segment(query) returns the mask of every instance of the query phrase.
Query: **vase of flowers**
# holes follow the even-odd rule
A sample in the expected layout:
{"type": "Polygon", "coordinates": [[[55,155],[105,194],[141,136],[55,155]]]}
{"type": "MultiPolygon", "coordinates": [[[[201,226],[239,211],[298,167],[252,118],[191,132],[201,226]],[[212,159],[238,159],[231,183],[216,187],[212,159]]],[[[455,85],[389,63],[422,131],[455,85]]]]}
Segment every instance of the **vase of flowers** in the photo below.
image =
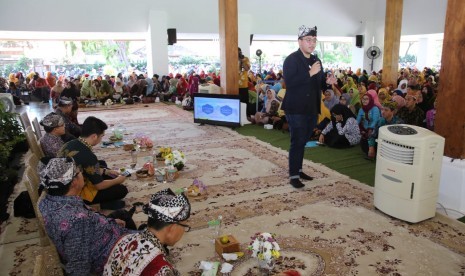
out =
{"type": "Polygon", "coordinates": [[[186,160],[185,156],[182,152],[178,150],[175,150],[165,156],[165,165],[169,167],[167,168],[175,168],[179,171],[182,170],[186,162],[186,160]]]}
{"type": "Polygon", "coordinates": [[[278,244],[275,239],[275,234],[271,234],[266,232],[257,233],[251,238],[252,240],[247,248],[250,253],[252,257],[257,258],[259,271],[263,275],[270,275],[276,261],[280,256],[280,248],[278,244]]]}

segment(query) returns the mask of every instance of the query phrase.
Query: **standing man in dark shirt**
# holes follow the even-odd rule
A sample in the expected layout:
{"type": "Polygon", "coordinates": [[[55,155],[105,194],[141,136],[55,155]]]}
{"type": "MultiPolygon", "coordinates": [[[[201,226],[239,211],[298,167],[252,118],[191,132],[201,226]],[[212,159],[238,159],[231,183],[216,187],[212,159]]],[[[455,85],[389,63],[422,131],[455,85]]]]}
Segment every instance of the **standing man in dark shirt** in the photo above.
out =
{"type": "Polygon", "coordinates": [[[287,91],[282,104],[282,110],[285,111],[290,130],[291,140],[289,155],[289,170],[290,184],[296,188],[301,188],[305,186],[300,179],[307,180],[311,180],[314,178],[302,172],[302,166],[304,155],[305,145],[311,136],[313,130],[316,125],[317,117],[320,112],[321,98],[322,91],[326,90],[326,82],[321,61],[317,56],[312,54],[316,48],[317,42],[317,27],[309,28],[305,26],[299,27],[298,39],[299,49],[288,56],[285,60],[283,66],[284,79],[286,80],[287,91]]]}

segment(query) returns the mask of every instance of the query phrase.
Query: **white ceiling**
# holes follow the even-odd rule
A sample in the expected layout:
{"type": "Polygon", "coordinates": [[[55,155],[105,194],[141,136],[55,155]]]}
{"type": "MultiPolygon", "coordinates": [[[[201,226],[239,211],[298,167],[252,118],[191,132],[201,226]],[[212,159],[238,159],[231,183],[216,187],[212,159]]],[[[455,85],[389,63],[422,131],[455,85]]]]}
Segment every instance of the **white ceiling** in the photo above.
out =
{"type": "MultiPolygon", "coordinates": [[[[18,0],[14,1],[3,1],[0,11],[0,39],[74,39],[78,37],[90,39],[145,39],[148,26],[150,10],[166,14],[168,27],[177,29],[179,39],[207,36],[218,33],[218,0],[169,0],[140,0],[136,1],[114,0],[82,0],[78,2],[51,0],[18,0]]],[[[352,37],[358,34],[364,34],[371,24],[384,25],[385,6],[386,0],[289,0],[285,2],[281,0],[238,0],[238,9],[239,19],[247,18],[248,28],[257,40],[264,39],[271,35],[277,39],[287,40],[286,36],[295,37],[298,27],[303,24],[310,26],[317,25],[319,36],[326,37],[352,37]]],[[[447,0],[404,0],[402,35],[419,35],[443,32],[447,0]]]]}

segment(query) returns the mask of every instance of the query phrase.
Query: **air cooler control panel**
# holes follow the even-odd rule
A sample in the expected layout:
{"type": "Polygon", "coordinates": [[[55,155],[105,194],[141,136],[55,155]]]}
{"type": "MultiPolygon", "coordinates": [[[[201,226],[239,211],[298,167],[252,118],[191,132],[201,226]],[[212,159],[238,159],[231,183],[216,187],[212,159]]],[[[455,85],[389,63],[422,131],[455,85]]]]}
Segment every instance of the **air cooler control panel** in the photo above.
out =
{"type": "Polygon", "coordinates": [[[390,131],[395,134],[400,135],[414,135],[418,133],[416,130],[410,127],[406,126],[393,125],[387,127],[389,131],[390,131]]]}

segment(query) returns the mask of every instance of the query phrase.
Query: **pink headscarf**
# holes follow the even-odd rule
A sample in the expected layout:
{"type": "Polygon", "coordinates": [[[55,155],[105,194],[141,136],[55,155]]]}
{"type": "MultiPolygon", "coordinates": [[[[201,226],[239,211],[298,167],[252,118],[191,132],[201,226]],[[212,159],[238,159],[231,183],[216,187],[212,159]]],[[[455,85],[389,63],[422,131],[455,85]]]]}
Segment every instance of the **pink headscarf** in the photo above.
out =
{"type": "Polygon", "coordinates": [[[376,91],[374,90],[368,90],[367,93],[370,94],[373,99],[375,105],[382,110],[383,108],[380,102],[379,103],[379,99],[376,91]]]}

